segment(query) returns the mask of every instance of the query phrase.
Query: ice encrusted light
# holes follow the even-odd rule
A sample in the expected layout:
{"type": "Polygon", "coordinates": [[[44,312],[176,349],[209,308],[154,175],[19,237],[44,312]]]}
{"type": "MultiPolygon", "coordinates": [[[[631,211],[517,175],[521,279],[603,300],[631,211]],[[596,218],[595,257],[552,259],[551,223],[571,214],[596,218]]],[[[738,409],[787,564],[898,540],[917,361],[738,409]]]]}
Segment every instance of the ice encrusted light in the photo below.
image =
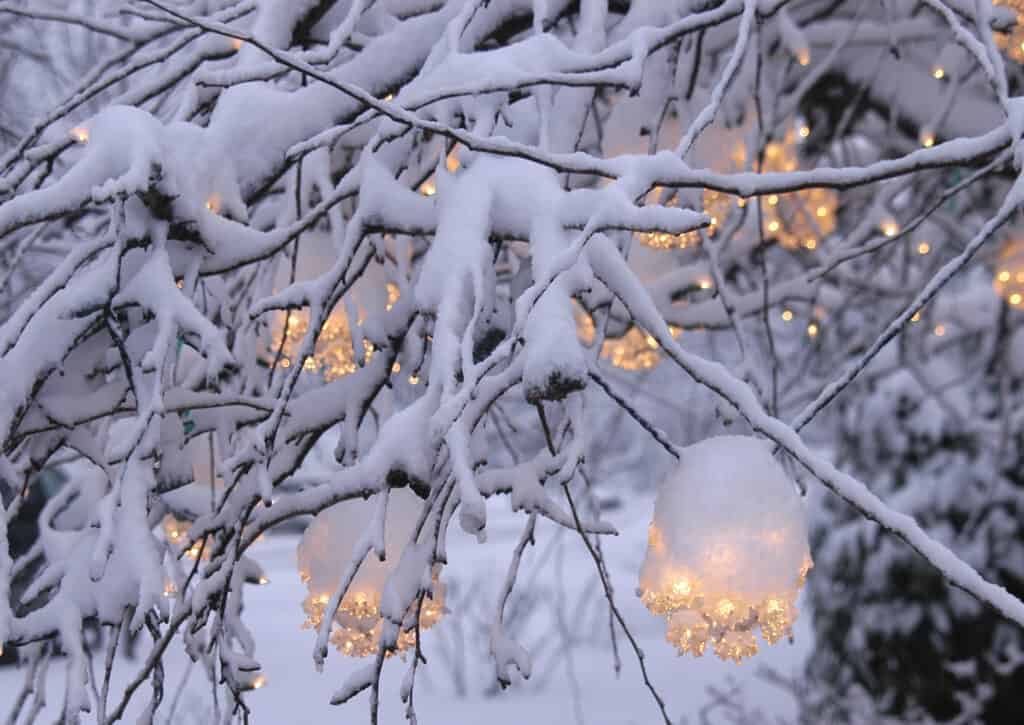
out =
{"type": "Polygon", "coordinates": [[[707,439],[682,451],[680,465],[663,481],[658,492],[638,593],[650,612],[667,617],[667,640],[682,653],[701,656],[710,644],[718,657],[738,662],[758,652],[757,630],[769,644],[790,636],[797,614],[796,600],[811,566],[803,502],[765,441],[745,436],[724,436],[707,439]]]}
{"type": "MultiPolygon", "coordinates": [[[[387,579],[394,569],[417,521],[421,502],[408,488],[390,490],[385,527],[385,547],[387,558],[382,562],[371,552],[364,560],[341,602],[332,624],[330,641],[344,656],[361,657],[376,654],[380,644],[383,625],[381,601],[387,579]]],[[[307,528],[298,547],[298,562],[300,577],[309,591],[302,604],[306,616],[303,629],[318,629],[323,620],[324,612],[358,542],[374,514],[375,501],[347,501],[322,511],[307,528]]],[[[437,623],[444,614],[443,589],[435,569],[431,589],[419,608],[419,627],[422,632],[437,623]]],[[[397,639],[396,650],[401,653],[416,645],[417,602],[414,602],[405,614],[397,639]]]]}

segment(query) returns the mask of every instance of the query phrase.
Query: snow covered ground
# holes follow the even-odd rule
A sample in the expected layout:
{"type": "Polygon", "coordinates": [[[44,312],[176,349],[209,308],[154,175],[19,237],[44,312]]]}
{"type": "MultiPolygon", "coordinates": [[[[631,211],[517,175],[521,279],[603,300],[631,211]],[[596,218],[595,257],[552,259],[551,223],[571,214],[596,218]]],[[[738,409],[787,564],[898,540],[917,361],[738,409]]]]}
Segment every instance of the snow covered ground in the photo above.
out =
{"type": "MultiPolygon", "coordinates": [[[[442,578],[450,586],[450,614],[422,638],[429,666],[420,669],[414,694],[420,723],[508,725],[530,723],[649,724],[661,721],[656,706],[644,686],[628,643],[620,636],[621,674],[616,677],[608,634],[607,608],[601,605],[591,560],[574,532],[562,532],[560,545],[547,549],[556,532],[551,524],[538,525],[537,544],[524,555],[521,583],[537,575],[531,613],[509,628],[535,656],[533,678],[502,691],[493,688],[494,676],[487,654],[486,628],[494,614],[493,602],[524,519],[508,512],[506,499],[489,502],[488,542],[481,544],[452,526],[449,562],[442,578]],[[571,666],[567,661],[562,631],[584,641],[572,648],[571,666]],[[453,654],[461,632],[463,656],[453,654]]],[[[787,678],[797,676],[812,637],[806,613],[798,622],[795,645],[781,642],[740,665],[720,661],[709,651],[703,658],[679,657],[664,640],[664,621],[648,613],[634,593],[645,544],[650,501],[606,514],[622,535],[603,540],[618,601],[645,654],[649,671],[675,722],[701,723],[701,710],[712,702],[709,685],[727,693],[736,687],[747,709],[770,717],[795,713],[793,697],[756,674],[767,665],[787,678]]],[[[339,709],[328,702],[352,669],[364,663],[344,658],[332,650],[322,675],[312,667],[313,632],[302,629],[304,588],[294,563],[298,536],[283,534],[267,536],[252,550],[271,580],[266,587],[248,587],[244,617],[254,633],[268,684],[248,695],[256,723],[310,725],[327,722],[367,722],[368,716],[366,693],[339,709]]],[[[211,723],[212,717],[201,671],[194,667],[172,723],[211,723]]],[[[395,657],[386,664],[381,723],[405,722],[397,692],[408,663],[395,657]]],[[[165,682],[167,708],[186,669],[186,657],[172,646],[165,682]]],[[[22,673],[13,667],[0,668],[0,704],[9,704],[20,686],[22,673]]],[[[53,700],[38,721],[52,721],[60,700],[57,679],[64,676],[63,662],[51,667],[49,691],[53,700]]],[[[116,666],[114,694],[139,664],[125,659],[116,666]]],[[[711,710],[709,722],[725,722],[724,712],[711,710]]],[[[148,684],[137,694],[138,706],[149,696],[148,684]]]]}

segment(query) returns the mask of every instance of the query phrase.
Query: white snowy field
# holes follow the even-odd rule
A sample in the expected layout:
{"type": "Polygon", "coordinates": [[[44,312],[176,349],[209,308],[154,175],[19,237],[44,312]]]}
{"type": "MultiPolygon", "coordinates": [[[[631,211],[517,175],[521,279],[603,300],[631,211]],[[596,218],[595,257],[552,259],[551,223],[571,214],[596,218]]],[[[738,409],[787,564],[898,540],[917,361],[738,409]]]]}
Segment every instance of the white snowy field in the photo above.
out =
{"type": "MultiPolygon", "coordinates": [[[[655,704],[644,686],[633,653],[620,633],[621,674],[615,676],[606,609],[593,574],[593,563],[575,532],[563,532],[561,542],[545,555],[556,529],[550,524],[538,525],[537,544],[524,555],[519,581],[542,593],[533,602],[533,613],[508,628],[534,655],[534,676],[503,691],[493,688],[494,674],[487,653],[487,629],[493,617],[494,600],[525,517],[509,513],[505,498],[489,502],[488,542],[482,544],[453,527],[443,580],[452,588],[447,617],[422,638],[428,666],[420,669],[414,694],[419,722],[425,725],[556,723],[582,722],[591,725],[646,725],[662,721],[655,704]],[[588,641],[574,645],[566,658],[565,632],[588,641]],[[462,655],[455,645],[462,634],[462,655]]],[[[621,532],[603,542],[619,604],[646,656],[649,672],[674,722],[702,723],[701,713],[713,700],[708,686],[724,692],[737,692],[748,712],[772,718],[795,714],[795,702],[786,692],[756,674],[767,665],[786,678],[797,677],[812,637],[806,616],[798,621],[795,645],[783,641],[739,665],[718,660],[710,650],[701,658],[679,657],[664,640],[664,621],[648,613],[635,595],[638,569],[643,558],[650,501],[604,514],[621,532]]],[[[347,722],[368,722],[367,692],[339,708],[328,702],[352,669],[366,663],[345,658],[332,649],[323,673],[316,673],[311,659],[314,633],[302,629],[304,585],[299,580],[294,556],[299,536],[282,534],[265,537],[251,552],[269,574],[269,585],[247,587],[244,619],[253,631],[267,684],[247,696],[257,724],[347,722]]],[[[211,723],[212,712],[200,667],[193,667],[171,723],[211,723]]],[[[397,692],[409,662],[394,658],[385,663],[381,723],[405,722],[397,692]]],[[[188,661],[173,644],[166,668],[163,723],[188,661]]],[[[52,722],[60,702],[63,661],[50,667],[50,703],[37,721],[52,722]]],[[[0,668],[0,705],[10,703],[21,684],[22,672],[12,667],[0,668]]],[[[140,660],[118,659],[112,696],[136,669],[140,660]]],[[[149,683],[141,688],[126,723],[149,696],[149,683]]],[[[724,711],[711,709],[708,722],[726,722],[724,711]]]]}

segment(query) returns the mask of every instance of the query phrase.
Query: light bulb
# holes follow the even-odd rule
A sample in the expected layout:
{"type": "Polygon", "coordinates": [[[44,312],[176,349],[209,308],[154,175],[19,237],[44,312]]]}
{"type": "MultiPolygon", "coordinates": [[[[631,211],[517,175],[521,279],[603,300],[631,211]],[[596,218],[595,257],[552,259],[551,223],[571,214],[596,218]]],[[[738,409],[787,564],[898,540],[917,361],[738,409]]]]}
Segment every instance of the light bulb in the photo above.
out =
{"type": "Polygon", "coordinates": [[[808,324],[807,329],[807,333],[809,337],[814,338],[819,334],[819,328],[817,324],[812,322],[808,324]]]}
{"type": "Polygon", "coordinates": [[[927,255],[930,251],[930,244],[927,242],[919,242],[917,249],[919,255],[927,255]]]}
{"type": "Polygon", "coordinates": [[[932,76],[937,80],[941,80],[946,76],[945,71],[943,67],[939,66],[934,66],[932,72],[932,76]]]}
{"type": "Polygon", "coordinates": [[[70,135],[77,143],[84,144],[88,143],[89,139],[89,132],[87,128],[80,126],[71,129],[69,133],[70,135]]]}
{"type": "Polygon", "coordinates": [[[782,313],[782,319],[786,322],[792,321],[794,315],[792,311],[788,309],[784,309],[782,313]]]}

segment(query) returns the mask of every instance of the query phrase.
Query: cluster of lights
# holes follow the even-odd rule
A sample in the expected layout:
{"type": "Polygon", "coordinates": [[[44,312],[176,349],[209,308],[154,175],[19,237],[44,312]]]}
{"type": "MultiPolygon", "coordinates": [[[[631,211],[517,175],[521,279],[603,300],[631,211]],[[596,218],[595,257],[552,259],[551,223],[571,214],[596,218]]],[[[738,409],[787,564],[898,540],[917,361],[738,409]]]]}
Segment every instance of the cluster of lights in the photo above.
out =
{"type": "Polygon", "coordinates": [[[1003,247],[996,264],[996,269],[993,281],[993,287],[998,296],[1015,308],[1024,307],[1024,242],[1016,241],[1011,241],[1003,247]]]}
{"type": "MultiPolygon", "coordinates": [[[[361,563],[333,615],[327,611],[332,593],[339,587],[341,578],[338,564],[354,554],[366,522],[374,516],[375,501],[359,500],[343,502],[320,512],[305,530],[297,552],[299,575],[308,592],[301,605],[306,616],[302,629],[318,629],[326,624],[330,626],[330,640],[342,655],[357,657],[373,655],[380,650],[385,621],[381,609],[382,597],[401,555],[414,533],[423,502],[406,487],[389,490],[384,525],[384,545],[387,555],[383,560],[369,554],[361,563]]],[[[416,630],[422,631],[433,627],[444,615],[444,586],[439,580],[441,566],[435,565],[431,571],[431,584],[422,599],[414,599],[402,615],[395,648],[385,654],[401,653],[416,645],[416,630]]]]}
{"type": "MultiPolygon", "coordinates": [[[[383,624],[379,603],[379,594],[359,591],[346,594],[338,608],[329,639],[339,652],[347,656],[359,658],[375,654],[379,648],[383,624]]],[[[419,615],[419,629],[423,631],[433,627],[443,616],[442,586],[435,580],[431,596],[424,598],[419,615]]],[[[303,602],[303,610],[307,614],[302,629],[318,629],[323,621],[324,611],[329,601],[329,593],[309,593],[303,602]]],[[[416,645],[416,619],[415,615],[417,604],[413,603],[406,615],[397,638],[395,650],[387,652],[387,656],[403,653],[416,645]]],[[[309,584],[309,575],[300,571],[303,581],[309,584]]]]}
{"type": "Polygon", "coordinates": [[[655,507],[655,519],[648,529],[648,547],[638,591],[647,610],[666,619],[666,639],[681,653],[701,657],[709,645],[720,659],[738,662],[758,652],[757,632],[769,645],[791,636],[798,613],[796,601],[812,566],[801,503],[768,447],[752,439],[729,436],[730,441],[740,441],[733,460],[724,464],[733,468],[725,477],[706,480],[708,441],[690,447],[691,459],[683,458],[679,471],[662,484],[655,507]],[[757,481],[757,470],[764,470],[765,491],[762,498],[764,511],[746,504],[746,511],[735,516],[723,512],[722,501],[733,496],[744,498],[757,481]],[[733,491],[736,475],[747,477],[733,491]]]}
{"type": "MultiPolygon", "coordinates": [[[[660,345],[653,336],[633,326],[620,338],[605,338],[599,354],[617,368],[628,371],[639,371],[652,369],[658,365],[661,359],[660,345]]],[[[577,305],[575,312],[578,338],[586,347],[593,345],[596,335],[595,325],[592,317],[577,305]]],[[[681,328],[670,326],[670,331],[674,338],[681,334],[681,328]]]]}
{"type": "MultiPolygon", "coordinates": [[[[813,310],[813,318],[807,324],[806,329],[806,333],[809,338],[813,339],[817,338],[821,331],[821,321],[826,317],[826,311],[824,307],[820,306],[815,306],[813,310]]],[[[793,322],[796,316],[793,310],[787,307],[783,309],[780,315],[782,320],[787,324],[793,322]]]]}
{"type": "MultiPolygon", "coordinates": [[[[813,565],[809,555],[805,556],[791,587],[756,599],[721,586],[717,579],[715,570],[727,570],[735,566],[737,552],[724,542],[703,553],[704,564],[713,572],[704,578],[694,571],[681,567],[670,567],[656,587],[645,589],[641,596],[643,603],[653,614],[665,616],[667,620],[667,640],[677,648],[681,654],[703,655],[709,642],[720,659],[738,661],[757,653],[758,647],[753,630],[759,629],[763,638],[770,644],[774,644],[784,637],[792,638],[792,628],[797,616],[796,599],[813,565]]],[[[665,556],[662,534],[653,524],[649,530],[648,550],[656,556],[665,556]]],[[[785,533],[768,531],[764,533],[762,545],[781,544],[785,533]]]]}
{"type": "MultiPolygon", "coordinates": [[[[820,239],[832,233],[835,229],[838,195],[834,190],[821,188],[809,188],[785,194],[773,194],[763,198],[761,207],[766,230],[784,248],[794,250],[802,247],[811,250],[816,248],[820,239]]],[[[768,143],[764,151],[764,172],[788,172],[798,169],[797,143],[795,131],[790,127],[782,141],[768,143]]],[[[809,127],[802,125],[798,133],[802,139],[809,135],[809,127]]]]}
{"type": "MultiPolygon", "coordinates": [[[[304,371],[320,374],[327,383],[354,372],[360,367],[356,357],[348,317],[343,308],[338,307],[328,317],[320,331],[313,353],[301,362],[304,371]]],[[[275,316],[270,353],[280,348],[282,356],[281,366],[287,368],[299,363],[299,354],[309,327],[310,314],[308,309],[291,310],[291,314],[283,310],[275,316]]],[[[400,292],[398,285],[387,283],[388,300],[386,309],[390,310],[398,299],[400,292]]],[[[375,350],[373,344],[364,338],[362,342],[364,361],[371,360],[375,350]]],[[[361,318],[356,324],[363,323],[361,318]]]]}
{"type": "MultiPolygon", "coordinates": [[[[816,249],[820,240],[835,231],[838,195],[833,189],[809,188],[783,194],[765,195],[761,205],[766,233],[787,249],[816,249]]],[[[810,136],[810,127],[802,122],[797,129],[790,128],[781,141],[770,142],[765,146],[763,172],[790,172],[799,169],[798,142],[810,136]]],[[[704,209],[711,219],[707,232],[711,235],[715,234],[735,207],[744,209],[749,201],[711,189],[705,189],[702,198],[704,209]]],[[[699,232],[689,232],[679,235],[657,232],[645,232],[637,235],[642,243],[655,249],[684,249],[700,242],[699,232]]],[[[731,166],[736,169],[746,168],[747,152],[743,143],[735,146],[730,156],[731,166]]],[[[652,191],[656,201],[665,198],[665,190],[657,188],[652,191]]],[[[670,208],[678,205],[677,198],[673,197],[662,204],[670,208]]],[[[759,170],[759,164],[754,163],[755,172],[759,170]]]]}
{"type": "MultiPolygon", "coordinates": [[[[176,517],[172,514],[166,514],[162,522],[162,527],[166,541],[176,547],[180,547],[187,539],[191,524],[176,517]]],[[[208,537],[205,547],[202,540],[194,542],[184,553],[189,559],[196,560],[201,557],[203,561],[209,560],[211,553],[208,537]]],[[[173,588],[169,594],[165,588],[165,595],[169,596],[174,593],[173,588]]]]}
{"type": "Polygon", "coordinates": [[[1007,54],[1010,58],[1019,63],[1024,63],[1024,0],[994,0],[993,4],[997,6],[1005,6],[1016,12],[1016,21],[1009,33],[997,32],[993,34],[996,45],[1007,54]]]}

